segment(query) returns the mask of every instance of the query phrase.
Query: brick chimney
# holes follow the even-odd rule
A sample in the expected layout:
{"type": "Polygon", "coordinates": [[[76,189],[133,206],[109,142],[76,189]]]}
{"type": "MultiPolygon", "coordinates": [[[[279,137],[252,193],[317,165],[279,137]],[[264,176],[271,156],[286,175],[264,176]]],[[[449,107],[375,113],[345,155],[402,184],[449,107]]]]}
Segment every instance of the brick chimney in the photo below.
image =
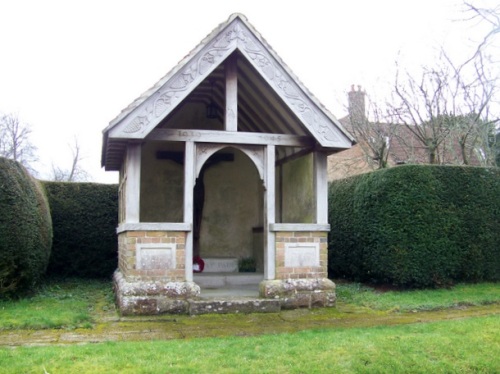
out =
{"type": "Polygon", "coordinates": [[[365,97],[366,93],[361,90],[361,86],[358,85],[356,90],[354,85],[352,85],[351,90],[348,94],[348,106],[349,116],[351,124],[362,123],[367,120],[366,115],[365,101],[365,97]]]}

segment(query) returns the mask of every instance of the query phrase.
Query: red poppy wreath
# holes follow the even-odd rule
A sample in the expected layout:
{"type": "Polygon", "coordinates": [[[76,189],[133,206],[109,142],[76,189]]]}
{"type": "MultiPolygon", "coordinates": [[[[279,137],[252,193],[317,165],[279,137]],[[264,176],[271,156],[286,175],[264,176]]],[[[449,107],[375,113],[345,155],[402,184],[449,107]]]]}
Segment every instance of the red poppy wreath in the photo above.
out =
{"type": "Polygon", "coordinates": [[[193,259],[193,272],[195,273],[199,273],[203,272],[204,266],[205,265],[203,259],[199,256],[195,256],[193,259]]]}

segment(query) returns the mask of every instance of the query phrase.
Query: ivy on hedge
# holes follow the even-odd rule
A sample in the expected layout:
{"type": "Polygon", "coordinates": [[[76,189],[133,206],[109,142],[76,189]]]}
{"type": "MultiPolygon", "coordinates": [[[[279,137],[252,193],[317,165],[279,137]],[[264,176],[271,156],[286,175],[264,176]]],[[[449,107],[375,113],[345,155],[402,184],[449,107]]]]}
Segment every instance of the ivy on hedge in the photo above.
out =
{"type": "Polygon", "coordinates": [[[49,208],[41,184],[29,175],[25,168],[15,161],[0,157],[0,295],[9,296],[32,289],[39,281],[45,273],[49,260],[52,241],[52,228],[49,208]]]}
{"type": "Polygon", "coordinates": [[[445,286],[458,281],[500,280],[500,169],[448,166],[408,165],[382,170],[331,183],[329,190],[329,218],[331,229],[329,240],[329,270],[331,276],[412,287],[434,287],[445,286]]]}
{"type": "Polygon", "coordinates": [[[118,224],[118,189],[117,185],[86,183],[44,182],[51,211],[54,234],[52,253],[47,273],[51,276],[94,278],[100,278],[111,277],[117,266],[117,245],[116,228],[118,224]]]}

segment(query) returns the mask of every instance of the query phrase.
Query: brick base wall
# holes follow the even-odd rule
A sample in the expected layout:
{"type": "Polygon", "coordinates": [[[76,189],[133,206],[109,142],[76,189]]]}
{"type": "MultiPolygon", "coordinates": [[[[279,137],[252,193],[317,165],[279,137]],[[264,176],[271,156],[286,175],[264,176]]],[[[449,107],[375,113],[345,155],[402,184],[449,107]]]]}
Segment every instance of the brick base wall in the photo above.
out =
{"type": "Polygon", "coordinates": [[[171,281],[180,282],[185,281],[185,250],[186,232],[156,231],[125,231],[118,235],[119,258],[118,263],[119,268],[124,278],[128,281],[171,281]],[[149,269],[140,269],[137,263],[137,256],[138,244],[149,244],[160,245],[162,244],[173,245],[175,248],[175,268],[149,269]]]}
{"type": "Polygon", "coordinates": [[[328,264],[327,253],[327,232],[306,232],[297,231],[293,232],[276,232],[276,279],[316,279],[327,278],[327,268],[328,264]],[[317,266],[286,266],[286,249],[288,243],[297,244],[298,252],[302,248],[306,250],[308,242],[319,247],[319,253],[317,266]]]}

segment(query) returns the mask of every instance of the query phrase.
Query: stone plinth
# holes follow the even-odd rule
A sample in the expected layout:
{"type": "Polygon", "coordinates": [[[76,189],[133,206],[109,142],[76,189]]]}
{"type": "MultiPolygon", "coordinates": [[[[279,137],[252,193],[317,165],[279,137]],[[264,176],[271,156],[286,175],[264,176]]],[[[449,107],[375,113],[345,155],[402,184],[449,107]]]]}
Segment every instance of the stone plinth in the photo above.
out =
{"type": "Polygon", "coordinates": [[[320,278],[318,279],[298,279],[276,280],[265,280],[260,283],[260,297],[274,299],[279,299],[283,309],[307,308],[318,307],[330,307],[335,306],[336,297],[335,288],[335,283],[326,278],[320,278]]]}
{"type": "Polygon", "coordinates": [[[189,312],[189,299],[199,296],[200,292],[200,288],[195,282],[182,282],[172,281],[168,282],[150,281],[139,281],[129,282],[125,279],[120,271],[116,271],[114,275],[114,285],[117,302],[118,307],[122,315],[152,315],[165,313],[180,314],[184,314],[189,312]]]}

